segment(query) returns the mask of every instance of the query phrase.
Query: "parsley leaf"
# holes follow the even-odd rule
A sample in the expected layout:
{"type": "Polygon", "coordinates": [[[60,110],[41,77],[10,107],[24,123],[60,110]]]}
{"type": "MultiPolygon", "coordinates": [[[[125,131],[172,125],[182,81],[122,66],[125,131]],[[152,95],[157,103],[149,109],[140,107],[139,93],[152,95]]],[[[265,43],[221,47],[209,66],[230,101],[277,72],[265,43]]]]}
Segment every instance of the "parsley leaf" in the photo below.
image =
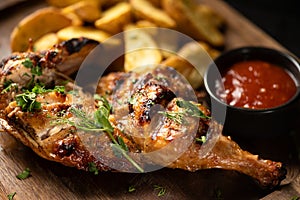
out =
{"type": "Polygon", "coordinates": [[[14,192],[12,193],[7,195],[8,200],[13,200],[13,199],[16,194],[16,192],[14,192]]]}
{"type": "Polygon", "coordinates": [[[34,75],[41,76],[42,74],[42,69],[41,67],[37,65],[38,66],[34,66],[32,61],[28,58],[26,58],[22,63],[24,67],[32,69],[31,70],[32,75],[34,75]]]}
{"type": "Polygon", "coordinates": [[[136,188],[132,185],[133,186],[129,186],[128,191],[130,193],[136,191],[136,188]]]}
{"type": "Polygon", "coordinates": [[[30,175],[31,172],[29,168],[26,168],[26,169],[21,172],[21,173],[16,176],[18,179],[23,180],[29,177],[31,174],[30,175]]]}
{"type": "Polygon", "coordinates": [[[32,61],[28,58],[27,58],[21,63],[27,68],[32,68],[33,66],[33,65],[32,61]]]}
{"type": "Polygon", "coordinates": [[[205,143],[206,141],[206,136],[201,136],[201,138],[195,138],[196,141],[199,142],[205,143]]]}
{"type": "Polygon", "coordinates": [[[164,196],[166,192],[166,188],[163,187],[158,185],[154,185],[154,190],[159,190],[159,191],[157,195],[159,197],[163,196],[163,194],[164,196]]]}
{"type": "Polygon", "coordinates": [[[31,73],[34,75],[41,76],[42,74],[42,68],[40,66],[36,66],[31,68],[31,73]]]}
{"type": "Polygon", "coordinates": [[[40,83],[35,83],[34,87],[30,90],[25,90],[25,92],[21,94],[16,95],[15,99],[17,103],[17,105],[21,107],[22,109],[22,111],[26,111],[33,112],[41,109],[41,103],[37,101],[36,100],[36,99],[39,93],[40,94],[55,91],[60,93],[64,93],[65,91],[65,87],[63,86],[55,86],[55,88],[53,89],[45,89],[44,85],[40,83]]]}
{"type": "Polygon", "coordinates": [[[18,87],[17,83],[15,83],[11,80],[6,80],[3,85],[3,89],[4,88],[1,93],[2,94],[6,93],[12,90],[12,89],[16,89],[14,90],[18,91],[18,87]]]}
{"type": "Polygon", "coordinates": [[[98,168],[97,168],[95,163],[93,162],[89,162],[88,164],[88,168],[89,172],[94,173],[94,175],[98,175],[99,173],[99,172],[98,168]]]}
{"type": "Polygon", "coordinates": [[[42,109],[41,108],[41,103],[36,101],[37,94],[33,92],[31,92],[27,90],[27,91],[21,94],[19,94],[15,97],[17,104],[17,105],[21,107],[22,111],[27,111],[31,112],[42,109]]]}

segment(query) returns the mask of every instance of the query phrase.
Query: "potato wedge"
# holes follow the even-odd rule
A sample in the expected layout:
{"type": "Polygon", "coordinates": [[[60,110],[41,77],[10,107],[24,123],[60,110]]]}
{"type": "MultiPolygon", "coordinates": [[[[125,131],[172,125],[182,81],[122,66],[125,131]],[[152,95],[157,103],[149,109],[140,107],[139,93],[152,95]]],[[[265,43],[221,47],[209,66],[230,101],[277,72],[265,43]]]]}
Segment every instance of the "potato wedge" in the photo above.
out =
{"type": "Polygon", "coordinates": [[[149,21],[145,20],[140,20],[135,23],[138,28],[144,28],[157,27],[157,25],[149,21]]]}
{"type": "Polygon", "coordinates": [[[167,66],[173,67],[174,68],[185,76],[192,86],[195,89],[199,88],[203,83],[203,75],[205,72],[208,66],[212,60],[209,56],[208,53],[205,48],[200,43],[194,42],[190,42],[183,46],[179,51],[177,55],[174,55],[170,57],[163,62],[162,61],[162,65],[167,66]]]}
{"type": "Polygon", "coordinates": [[[100,8],[99,8],[97,4],[89,1],[80,1],[80,2],[73,4],[62,9],[62,12],[65,13],[73,13],[77,15],[81,20],[88,22],[93,22],[100,18],[101,14],[100,8]]]}
{"type": "Polygon", "coordinates": [[[198,43],[204,48],[202,49],[206,50],[209,55],[212,59],[214,59],[218,56],[220,55],[220,51],[216,49],[213,48],[206,43],[201,41],[198,43]]]}
{"type": "Polygon", "coordinates": [[[155,24],[160,27],[170,28],[174,28],[176,26],[176,22],[166,13],[162,10],[152,5],[149,1],[145,0],[130,0],[130,3],[132,7],[134,14],[140,19],[144,19],[149,21],[155,24]]]}
{"type": "Polygon", "coordinates": [[[162,7],[161,2],[161,0],[146,0],[149,2],[154,6],[158,8],[161,8],[162,7]]]}
{"type": "Polygon", "coordinates": [[[59,9],[52,8],[44,8],[37,11],[29,15],[19,22],[19,23],[14,29],[11,35],[11,49],[13,52],[18,51],[24,51],[28,50],[30,38],[34,42],[40,37],[46,34],[51,32],[55,32],[67,26],[71,25],[71,20],[67,17],[61,13],[59,9]]]}
{"type": "Polygon", "coordinates": [[[69,26],[58,31],[57,34],[58,38],[61,40],[68,40],[73,38],[77,38],[84,37],[95,40],[99,42],[103,42],[106,39],[110,37],[110,34],[109,34],[105,32],[91,27],[75,26],[69,26]]]}
{"type": "Polygon", "coordinates": [[[208,42],[214,46],[224,46],[224,37],[216,25],[207,20],[200,17],[195,12],[196,5],[190,1],[186,0],[163,0],[163,7],[166,12],[175,20],[178,25],[178,29],[182,32],[192,37],[197,40],[203,40],[208,42]]]}
{"type": "Polygon", "coordinates": [[[59,43],[59,39],[57,35],[55,34],[57,33],[50,33],[43,35],[41,38],[37,39],[33,46],[33,49],[36,51],[46,50],[54,46],[54,45],[59,43]]]}
{"type": "Polygon", "coordinates": [[[74,26],[82,26],[84,23],[80,17],[74,13],[72,12],[68,13],[64,13],[64,15],[68,17],[70,20],[71,18],[72,23],[70,23],[74,26]]]}
{"type": "Polygon", "coordinates": [[[124,0],[99,0],[101,1],[101,5],[104,10],[114,6],[118,4],[119,3],[126,1],[124,0]]]}
{"type": "Polygon", "coordinates": [[[131,7],[129,3],[125,2],[122,2],[112,7],[104,12],[101,18],[95,21],[95,27],[102,30],[106,31],[112,34],[115,34],[120,32],[123,30],[123,26],[130,23],[131,21],[131,7]]]}
{"type": "Polygon", "coordinates": [[[61,8],[72,5],[73,4],[77,3],[81,1],[84,1],[96,3],[99,7],[101,4],[102,0],[46,0],[48,4],[52,6],[61,8]]]}
{"type": "Polygon", "coordinates": [[[198,17],[204,19],[202,20],[206,20],[211,24],[217,27],[221,27],[225,23],[223,18],[219,15],[210,7],[206,5],[202,4],[198,4],[196,7],[195,12],[196,15],[198,15],[198,17]]]}
{"type": "Polygon", "coordinates": [[[157,45],[150,35],[142,29],[137,28],[133,25],[126,25],[124,34],[125,46],[125,61],[124,68],[126,72],[130,71],[134,71],[139,73],[148,71],[156,67],[162,60],[162,56],[160,51],[157,46],[157,45]]]}

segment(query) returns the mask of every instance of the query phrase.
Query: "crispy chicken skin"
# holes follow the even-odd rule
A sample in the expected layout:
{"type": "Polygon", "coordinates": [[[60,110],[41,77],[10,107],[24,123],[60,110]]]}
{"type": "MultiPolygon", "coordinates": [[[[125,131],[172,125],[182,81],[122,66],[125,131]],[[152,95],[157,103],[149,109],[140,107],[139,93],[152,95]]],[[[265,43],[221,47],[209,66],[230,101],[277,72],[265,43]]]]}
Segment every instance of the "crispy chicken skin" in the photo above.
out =
{"type": "MultiPolygon", "coordinates": [[[[144,74],[117,72],[109,74],[101,78],[97,86],[96,93],[101,96],[105,96],[112,108],[108,118],[113,128],[112,134],[115,139],[122,138],[129,151],[133,153],[133,159],[143,168],[147,168],[147,165],[159,165],[171,168],[178,168],[190,171],[213,168],[219,168],[238,171],[252,177],[262,186],[270,188],[276,187],[285,177],[286,172],[281,163],[262,159],[243,150],[233,141],[228,137],[222,135],[222,126],[210,119],[210,110],[197,102],[197,96],[190,85],[172,68],[158,68],[150,73],[144,74]],[[182,101],[204,116],[184,115],[188,108],[182,106],[182,101]],[[165,149],[164,153],[159,153],[154,156],[147,156],[147,154],[165,149]],[[195,138],[200,138],[206,135],[206,142],[200,142],[195,138]]],[[[75,118],[72,108],[78,108],[93,114],[97,109],[97,101],[88,94],[80,91],[80,95],[75,95],[68,93],[74,89],[72,83],[65,85],[65,93],[53,90],[38,93],[35,99],[41,106],[39,110],[29,111],[22,109],[16,100],[16,95],[21,94],[32,78],[23,75],[31,73],[30,69],[26,68],[23,63],[27,58],[35,65],[39,65],[44,73],[35,77],[37,82],[41,82],[48,88],[52,88],[65,82],[65,77],[58,74],[57,71],[63,71],[67,74],[75,72],[86,55],[97,43],[84,39],[75,39],[63,43],[45,52],[35,52],[17,53],[1,61],[0,80],[1,92],[0,96],[1,106],[0,129],[11,134],[43,158],[60,163],[64,165],[88,171],[91,162],[101,171],[116,170],[115,166],[122,166],[125,171],[133,171],[134,167],[127,159],[120,159],[114,153],[111,147],[111,139],[105,134],[94,135],[80,129],[70,122],[75,118]],[[5,83],[8,79],[17,86],[6,91],[5,83]]]]}

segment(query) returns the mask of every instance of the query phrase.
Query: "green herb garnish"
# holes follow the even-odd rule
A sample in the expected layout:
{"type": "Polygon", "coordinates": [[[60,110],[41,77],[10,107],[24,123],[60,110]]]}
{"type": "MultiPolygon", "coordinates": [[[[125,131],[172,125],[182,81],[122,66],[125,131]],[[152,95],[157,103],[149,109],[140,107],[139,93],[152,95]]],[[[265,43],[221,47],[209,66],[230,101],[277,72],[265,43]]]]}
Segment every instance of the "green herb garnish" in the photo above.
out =
{"type": "Polygon", "coordinates": [[[179,112],[165,111],[158,111],[158,113],[162,114],[169,119],[170,119],[175,122],[179,124],[182,124],[184,118],[184,114],[183,112],[179,112]]]}
{"type": "Polygon", "coordinates": [[[27,58],[21,63],[27,68],[32,68],[33,66],[33,65],[32,61],[28,58],[27,58]]]}
{"type": "Polygon", "coordinates": [[[159,190],[159,191],[157,195],[159,197],[163,196],[163,194],[164,196],[166,192],[166,188],[163,187],[158,185],[154,185],[154,190],[159,190]]]}
{"type": "Polygon", "coordinates": [[[96,96],[96,97],[98,101],[98,108],[94,114],[94,116],[89,115],[81,109],[80,109],[73,107],[70,110],[73,115],[79,119],[76,123],[72,122],[69,123],[82,130],[87,131],[103,131],[107,133],[112,142],[112,147],[115,154],[119,156],[123,156],[135,167],[141,172],[145,172],[144,171],[128,154],[128,148],[124,142],[122,138],[118,137],[117,140],[113,135],[114,129],[109,120],[109,116],[112,108],[108,101],[103,97],[96,96]]]}
{"type": "Polygon", "coordinates": [[[33,92],[29,92],[28,90],[21,94],[19,94],[15,97],[17,104],[17,105],[21,107],[22,111],[27,111],[31,112],[36,111],[41,109],[41,103],[36,101],[37,94],[33,92]]]}
{"type": "Polygon", "coordinates": [[[166,117],[170,119],[179,124],[181,124],[184,122],[185,116],[197,117],[205,119],[210,119],[210,117],[205,115],[196,105],[188,101],[182,100],[177,100],[176,103],[177,106],[181,108],[183,108],[183,110],[179,111],[161,111],[157,112],[160,113],[164,115],[166,117]]]}
{"type": "Polygon", "coordinates": [[[293,200],[299,200],[300,198],[299,196],[294,196],[290,199],[293,200]]]}
{"type": "Polygon", "coordinates": [[[25,90],[24,93],[16,95],[15,99],[17,103],[17,105],[21,107],[23,112],[24,111],[33,112],[41,109],[41,103],[37,101],[36,100],[36,99],[39,93],[40,94],[55,91],[60,93],[64,93],[65,91],[64,86],[55,86],[55,88],[53,89],[45,89],[43,85],[41,84],[36,83],[32,89],[30,90],[25,90]]]}
{"type": "Polygon", "coordinates": [[[206,141],[206,136],[201,136],[201,138],[195,138],[196,141],[199,142],[205,143],[206,141]]]}
{"type": "Polygon", "coordinates": [[[13,82],[12,80],[8,80],[4,82],[3,87],[4,88],[1,93],[2,94],[6,93],[12,90],[13,89],[15,89],[17,92],[18,88],[18,84],[13,82]]]}
{"type": "Polygon", "coordinates": [[[65,87],[63,86],[55,86],[54,89],[45,89],[45,86],[41,84],[37,84],[37,82],[34,87],[33,87],[31,91],[37,94],[40,94],[50,92],[54,92],[65,93],[65,87]]]}
{"type": "Polygon", "coordinates": [[[29,177],[31,174],[30,175],[31,172],[29,168],[26,168],[26,169],[21,172],[21,173],[16,176],[18,179],[23,180],[29,177]]]}
{"type": "Polygon", "coordinates": [[[197,106],[197,105],[194,104],[188,101],[182,100],[177,100],[176,103],[178,107],[185,109],[185,112],[189,115],[195,117],[203,118],[205,119],[209,119],[210,117],[205,115],[197,106]]]}
{"type": "Polygon", "coordinates": [[[26,58],[22,63],[26,68],[30,68],[31,70],[32,75],[34,75],[41,76],[42,74],[42,69],[41,67],[37,65],[38,66],[34,66],[32,61],[28,58],[26,58]]]}
{"type": "Polygon", "coordinates": [[[129,186],[128,191],[130,193],[136,191],[136,188],[133,186],[129,186]]]}
{"type": "Polygon", "coordinates": [[[88,164],[88,168],[89,172],[94,173],[94,175],[98,175],[99,174],[99,170],[97,168],[95,163],[93,162],[89,162],[88,164]]]}
{"type": "Polygon", "coordinates": [[[13,199],[16,194],[16,192],[14,192],[12,193],[7,195],[8,200],[13,200],[13,199]]]}

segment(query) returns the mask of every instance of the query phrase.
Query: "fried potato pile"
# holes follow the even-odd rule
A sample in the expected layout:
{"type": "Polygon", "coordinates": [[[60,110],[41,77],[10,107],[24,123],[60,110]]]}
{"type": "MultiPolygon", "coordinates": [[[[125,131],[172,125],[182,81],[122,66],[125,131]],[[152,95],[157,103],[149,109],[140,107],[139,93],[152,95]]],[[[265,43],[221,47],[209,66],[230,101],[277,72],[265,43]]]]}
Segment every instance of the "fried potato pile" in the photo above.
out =
{"type": "Polygon", "coordinates": [[[192,64],[183,59],[182,56],[194,59],[204,50],[214,59],[220,53],[216,49],[224,45],[224,36],[220,30],[224,24],[224,20],[208,6],[193,2],[193,0],[87,0],[47,0],[49,7],[43,8],[31,14],[20,21],[11,34],[11,50],[20,52],[29,50],[39,51],[48,49],[59,42],[78,37],[84,37],[102,42],[114,35],[124,31],[125,51],[131,53],[126,53],[124,61],[124,70],[127,71],[137,70],[138,67],[145,65],[152,66],[158,64],[165,66],[172,66],[188,78],[194,88],[201,86],[202,81],[192,64]],[[131,49],[148,46],[157,47],[156,41],[152,38],[151,33],[141,30],[126,33],[126,30],[130,30],[150,27],[158,27],[172,29],[178,31],[187,35],[194,39],[202,48],[200,49],[194,45],[186,45],[180,49],[177,49],[168,43],[159,45],[166,45],[168,49],[174,49],[174,52],[166,52],[156,49],[142,49],[138,51],[130,52],[131,49]]]}

